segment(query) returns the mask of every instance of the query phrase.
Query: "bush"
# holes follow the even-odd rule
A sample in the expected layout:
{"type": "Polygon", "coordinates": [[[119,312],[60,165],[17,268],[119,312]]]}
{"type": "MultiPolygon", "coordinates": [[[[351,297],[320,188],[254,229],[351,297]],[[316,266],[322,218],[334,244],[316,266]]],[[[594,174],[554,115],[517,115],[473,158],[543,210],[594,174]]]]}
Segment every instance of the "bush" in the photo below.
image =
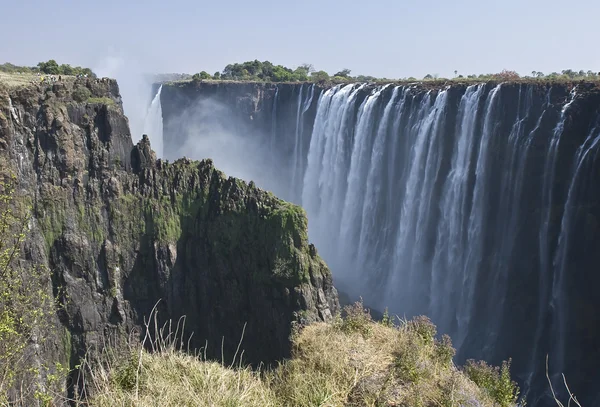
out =
{"type": "Polygon", "coordinates": [[[140,358],[138,352],[132,352],[130,358],[121,363],[116,364],[114,371],[110,378],[113,384],[123,391],[133,391],[138,386],[142,386],[146,375],[138,375],[138,367],[140,362],[140,358]]]}
{"type": "Polygon", "coordinates": [[[413,320],[409,321],[406,326],[408,330],[414,332],[424,345],[430,345],[434,343],[435,336],[437,332],[436,327],[427,316],[416,316],[413,320]]]}
{"type": "Polygon", "coordinates": [[[336,325],[343,333],[351,333],[356,332],[360,333],[364,336],[368,336],[371,331],[372,318],[369,310],[364,308],[362,300],[360,300],[351,305],[345,306],[343,312],[343,318],[338,318],[336,325]]]}
{"type": "Polygon", "coordinates": [[[486,390],[495,401],[502,407],[508,407],[514,405],[518,399],[519,391],[519,387],[510,377],[510,358],[509,361],[504,361],[500,367],[492,366],[483,361],[468,360],[464,368],[465,374],[481,388],[486,390]]]}
{"type": "Polygon", "coordinates": [[[78,88],[73,91],[72,95],[74,100],[81,103],[87,101],[91,96],[91,92],[88,88],[83,86],[79,86],[78,88]]]}
{"type": "Polygon", "coordinates": [[[453,357],[454,357],[456,352],[452,345],[451,338],[447,335],[443,335],[441,341],[436,341],[435,344],[434,354],[437,361],[440,365],[446,367],[451,365],[453,357]]]}
{"type": "Polygon", "coordinates": [[[389,313],[388,308],[386,307],[381,321],[380,322],[382,325],[391,328],[395,326],[395,318],[394,316],[390,316],[389,313]]]}

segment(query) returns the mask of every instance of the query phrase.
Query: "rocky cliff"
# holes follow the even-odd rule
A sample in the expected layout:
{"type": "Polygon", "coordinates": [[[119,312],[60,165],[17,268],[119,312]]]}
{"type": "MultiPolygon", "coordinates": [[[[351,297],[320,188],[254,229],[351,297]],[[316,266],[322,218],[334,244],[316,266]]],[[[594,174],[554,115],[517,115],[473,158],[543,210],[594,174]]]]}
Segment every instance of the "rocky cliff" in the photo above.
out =
{"type": "Polygon", "coordinates": [[[67,361],[72,369],[86,353],[107,343],[125,341],[131,334],[138,335],[143,319],[157,302],[161,321],[186,315],[186,338],[193,331],[191,347],[208,346],[208,353],[229,359],[235,351],[245,325],[242,347],[245,360],[251,362],[270,362],[288,355],[290,332],[294,323],[329,319],[337,309],[337,295],[328,269],[307,239],[307,219],[303,210],[249,184],[226,176],[209,161],[180,160],[170,163],[156,159],[146,137],[134,147],[123,111],[117,83],[111,80],[77,80],[16,88],[0,87],[0,152],[3,173],[17,172],[20,197],[32,203],[34,214],[24,252],[24,260],[48,266],[52,277],[47,287],[60,301],[52,337],[38,351],[39,359],[67,361]]]}

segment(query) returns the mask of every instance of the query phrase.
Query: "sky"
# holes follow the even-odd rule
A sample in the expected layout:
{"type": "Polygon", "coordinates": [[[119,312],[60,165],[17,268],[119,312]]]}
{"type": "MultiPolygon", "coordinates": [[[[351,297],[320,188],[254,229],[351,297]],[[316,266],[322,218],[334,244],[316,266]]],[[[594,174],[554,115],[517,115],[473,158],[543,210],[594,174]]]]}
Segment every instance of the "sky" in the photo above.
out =
{"type": "Polygon", "coordinates": [[[347,68],[356,74],[395,78],[435,74],[448,77],[456,70],[461,74],[498,72],[506,68],[526,75],[534,70],[546,73],[568,69],[600,71],[600,55],[598,51],[600,0],[581,0],[575,3],[553,0],[507,0],[494,2],[483,0],[426,1],[402,0],[341,1],[327,0],[296,2],[259,0],[245,1],[164,0],[159,1],[99,0],[0,0],[2,15],[0,51],[0,62],[31,65],[53,58],[60,63],[89,66],[107,73],[127,65],[129,71],[172,72],[194,73],[203,70],[214,73],[229,63],[257,59],[293,67],[306,62],[331,73],[347,68]]]}
{"type": "Polygon", "coordinates": [[[464,75],[499,72],[504,69],[514,70],[523,75],[536,71],[547,73],[569,69],[600,72],[600,55],[598,51],[600,0],[583,0],[573,3],[555,0],[451,0],[372,0],[368,1],[308,0],[303,1],[241,0],[210,1],[202,0],[42,0],[0,0],[0,61],[31,66],[50,59],[91,68],[99,75],[117,78],[134,140],[141,136],[152,95],[144,73],[196,73],[204,70],[212,74],[230,63],[257,59],[294,68],[305,62],[331,74],[347,68],[352,74],[391,78],[421,78],[428,74],[453,78],[455,70],[464,75]]]}

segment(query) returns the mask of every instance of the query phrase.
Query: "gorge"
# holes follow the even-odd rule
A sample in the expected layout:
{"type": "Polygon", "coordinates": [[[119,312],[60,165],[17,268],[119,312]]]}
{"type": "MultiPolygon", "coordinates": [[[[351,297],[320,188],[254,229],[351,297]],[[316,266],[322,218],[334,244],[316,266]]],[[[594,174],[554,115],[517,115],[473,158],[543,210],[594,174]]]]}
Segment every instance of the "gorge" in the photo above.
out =
{"type": "Polygon", "coordinates": [[[594,291],[600,279],[594,271],[600,260],[600,196],[598,154],[600,135],[600,91],[595,84],[538,81],[436,84],[425,82],[398,85],[346,84],[337,85],[210,82],[163,83],[160,91],[163,158],[211,158],[228,173],[245,179],[307,209],[310,237],[333,271],[336,286],[353,298],[361,296],[370,307],[408,317],[428,314],[443,333],[451,334],[458,351],[457,359],[478,358],[496,363],[512,357],[514,374],[523,386],[530,405],[549,405],[546,377],[546,354],[552,380],[558,385],[563,372],[583,405],[598,404],[600,322],[596,315],[600,302],[594,291]]]}

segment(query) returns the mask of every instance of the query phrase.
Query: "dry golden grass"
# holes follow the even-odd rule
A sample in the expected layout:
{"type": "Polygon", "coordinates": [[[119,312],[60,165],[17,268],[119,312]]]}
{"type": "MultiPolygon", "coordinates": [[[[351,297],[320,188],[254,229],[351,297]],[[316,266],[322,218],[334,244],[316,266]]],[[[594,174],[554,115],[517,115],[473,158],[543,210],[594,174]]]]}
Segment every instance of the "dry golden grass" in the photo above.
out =
{"type": "MultiPolygon", "coordinates": [[[[42,83],[41,78],[47,78],[51,75],[43,74],[39,76],[34,73],[20,73],[22,74],[4,72],[0,71],[0,83],[10,87],[28,86],[33,84],[37,85],[42,83]]],[[[61,75],[61,81],[73,81],[77,78],[74,76],[61,75]]],[[[49,84],[49,82],[45,80],[44,84],[49,84]]],[[[59,75],[55,75],[53,76],[58,77],[59,75]]]]}
{"type": "Polygon", "coordinates": [[[28,85],[33,82],[37,83],[41,81],[35,74],[29,73],[18,74],[2,72],[0,70],[0,83],[4,83],[10,87],[13,87],[23,85],[28,85]]]}
{"type": "MultiPolygon", "coordinates": [[[[454,352],[448,339],[435,340],[435,326],[424,317],[402,322],[400,326],[372,321],[360,304],[349,310],[345,319],[337,318],[334,323],[320,323],[307,326],[294,336],[293,357],[268,372],[256,372],[248,368],[225,366],[177,351],[172,344],[157,341],[149,343],[157,352],[149,353],[140,349],[133,352],[130,359],[113,357],[109,362],[91,369],[87,382],[95,395],[86,405],[99,407],[118,406],[190,406],[213,407],[254,406],[319,407],[358,406],[376,407],[391,406],[422,407],[492,407],[499,406],[489,389],[480,388],[452,363],[454,352]]],[[[502,406],[515,406],[513,402],[502,406]]]]}
{"type": "Polygon", "coordinates": [[[316,324],[306,327],[296,340],[293,358],[280,366],[272,375],[270,386],[276,394],[281,406],[412,406],[494,406],[493,402],[484,390],[480,389],[449,361],[437,354],[436,349],[439,343],[423,341],[409,325],[405,324],[399,328],[395,328],[368,321],[368,332],[345,332],[334,324],[316,324]]]}
{"type": "Polygon", "coordinates": [[[247,368],[239,369],[227,368],[216,362],[203,362],[194,357],[177,352],[164,352],[160,354],[150,354],[143,351],[141,360],[138,391],[136,392],[135,378],[137,365],[132,359],[131,365],[112,366],[116,370],[106,369],[98,369],[94,374],[94,382],[97,387],[97,396],[90,401],[90,406],[106,407],[123,406],[157,407],[196,406],[203,407],[224,406],[275,407],[273,393],[261,380],[256,373],[247,368]]]}

